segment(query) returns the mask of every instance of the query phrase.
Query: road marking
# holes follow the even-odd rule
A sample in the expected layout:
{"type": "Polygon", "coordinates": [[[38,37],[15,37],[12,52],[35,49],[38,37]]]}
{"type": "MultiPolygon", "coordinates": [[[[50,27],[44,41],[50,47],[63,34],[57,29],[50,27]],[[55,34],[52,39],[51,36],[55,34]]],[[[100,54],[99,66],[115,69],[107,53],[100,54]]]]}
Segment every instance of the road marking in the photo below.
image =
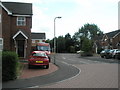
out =
{"type": "Polygon", "coordinates": [[[63,57],[61,58],[65,59],[67,58],[63,57]]]}
{"type": "Polygon", "coordinates": [[[82,61],[78,61],[81,63],[85,64],[89,64],[89,63],[82,61]]]}
{"type": "Polygon", "coordinates": [[[60,61],[63,63],[67,65],[71,65],[67,63],[68,62],[60,61]]]}
{"type": "Polygon", "coordinates": [[[64,81],[70,80],[80,75],[81,71],[81,69],[74,65],[70,64],[68,64],[78,69],[79,70],[78,74],[77,74],[74,76],[60,81],[54,83],[57,83],[55,84],[60,83],[64,81]]]}
{"type": "Polygon", "coordinates": [[[76,60],[70,59],[67,60],[74,61],[76,60]]]}
{"type": "Polygon", "coordinates": [[[101,63],[98,61],[93,61],[96,63],[101,63]]]}

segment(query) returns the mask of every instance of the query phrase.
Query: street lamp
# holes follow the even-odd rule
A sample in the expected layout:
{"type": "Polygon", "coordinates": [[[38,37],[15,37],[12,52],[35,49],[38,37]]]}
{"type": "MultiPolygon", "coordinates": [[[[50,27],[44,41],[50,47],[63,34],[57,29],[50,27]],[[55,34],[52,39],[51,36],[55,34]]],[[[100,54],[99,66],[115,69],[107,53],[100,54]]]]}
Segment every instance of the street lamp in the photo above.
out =
{"type": "Polygon", "coordinates": [[[54,65],[55,63],[55,59],[56,47],[56,41],[55,36],[56,38],[55,26],[55,20],[58,18],[59,19],[63,17],[55,17],[54,20],[54,65]]]}

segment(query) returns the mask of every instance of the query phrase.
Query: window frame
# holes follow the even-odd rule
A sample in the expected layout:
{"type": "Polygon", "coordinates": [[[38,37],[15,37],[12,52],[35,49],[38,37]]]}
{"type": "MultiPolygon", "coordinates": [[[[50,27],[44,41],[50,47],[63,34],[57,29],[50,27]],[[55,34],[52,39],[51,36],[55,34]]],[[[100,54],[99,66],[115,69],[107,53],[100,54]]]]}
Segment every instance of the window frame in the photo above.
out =
{"type": "Polygon", "coordinates": [[[26,26],[26,17],[22,16],[18,16],[17,19],[17,26],[26,26]],[[21,18],[21,19],[20,20],[20,18],[21,18]],[[22,19],[23,19],[23,20],[22,21],[22,19]],[[19,24],[19,22],[20,22],[20,23],[19,24]]]}

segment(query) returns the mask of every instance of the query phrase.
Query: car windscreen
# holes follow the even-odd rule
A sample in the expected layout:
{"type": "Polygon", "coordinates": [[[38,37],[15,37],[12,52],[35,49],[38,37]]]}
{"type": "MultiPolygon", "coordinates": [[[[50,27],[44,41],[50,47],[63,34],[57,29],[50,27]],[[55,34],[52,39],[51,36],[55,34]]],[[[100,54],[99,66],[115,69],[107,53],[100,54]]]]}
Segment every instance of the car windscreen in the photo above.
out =
{"type": "Polygon", "coordinates": [[[47,55],[44,53],[33,53],[32,56],[40,56],[45,57],[47,55]]]}
{"type": "Polygon", "coordinates": [[[44,51],[50,51],[50,47],[48,46],[37,46],[37,50],[44,51]]]}

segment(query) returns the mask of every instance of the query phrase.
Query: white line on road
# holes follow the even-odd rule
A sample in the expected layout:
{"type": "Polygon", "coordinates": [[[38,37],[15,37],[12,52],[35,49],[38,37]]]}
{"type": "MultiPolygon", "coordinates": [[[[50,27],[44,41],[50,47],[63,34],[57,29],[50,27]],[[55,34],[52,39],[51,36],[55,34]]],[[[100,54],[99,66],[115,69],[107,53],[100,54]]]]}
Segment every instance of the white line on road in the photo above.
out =
{"type": "Polygon", "coordinates": [[[67,58],[63,57],[61,58],[65,59],[67,58]]]}
{"type": "Polygon", "coordinates": [[[63,63],[67,65],[71,65],[67,63],[68,62],[60,61],[63,63]]]}
{"type": "Polygon", "coordinates": [[[78,61],[81,63],[85,64],[89,64],[89,63],[82,61],[78,61]]]}

